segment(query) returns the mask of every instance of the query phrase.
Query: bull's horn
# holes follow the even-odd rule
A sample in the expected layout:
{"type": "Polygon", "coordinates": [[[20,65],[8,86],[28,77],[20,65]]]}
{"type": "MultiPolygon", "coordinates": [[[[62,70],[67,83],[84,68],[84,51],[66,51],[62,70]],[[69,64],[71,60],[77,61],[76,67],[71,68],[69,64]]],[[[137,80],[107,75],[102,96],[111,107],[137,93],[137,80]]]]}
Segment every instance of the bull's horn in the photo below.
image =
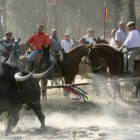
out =
{"type": "Polygon", "coordinates": [[[33,74],[35,70],[33,71],[29,74],[25,76],[23,76],[21,72],[16,73],[14,76],[14,78],[18,81],[23,81],[27,80],[31,77],[32,77],[33,74]]]}
{"type": "Polygon", "coordinates": [[[35,78],[42,78],[48,75],[51,68],[51,66],[48,70],[43,73],[37,74],[33,73],[32,77],[35,78]]]}

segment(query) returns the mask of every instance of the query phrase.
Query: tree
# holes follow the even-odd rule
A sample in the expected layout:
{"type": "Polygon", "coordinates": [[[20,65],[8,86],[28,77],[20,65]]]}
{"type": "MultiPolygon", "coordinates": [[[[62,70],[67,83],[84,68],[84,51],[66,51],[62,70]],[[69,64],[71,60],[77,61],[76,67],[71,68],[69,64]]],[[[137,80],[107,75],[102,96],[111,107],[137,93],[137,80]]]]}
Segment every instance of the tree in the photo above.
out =
{"type": "Polygon", "coordinates": [[[113,28],[117,29],[118,27],[118,23],[120,20],[120,14],[122,10],[121,7],[121,0],[112,0],[113,2],[113,28]]]}
{"type": "Polygon", "coordinates": [[[128,17],[129,21],[134,21],[136,23],[135,9],[134,5],[135,3],[134,2],[136,1],[132,0],[128,0],[128,17]]]}

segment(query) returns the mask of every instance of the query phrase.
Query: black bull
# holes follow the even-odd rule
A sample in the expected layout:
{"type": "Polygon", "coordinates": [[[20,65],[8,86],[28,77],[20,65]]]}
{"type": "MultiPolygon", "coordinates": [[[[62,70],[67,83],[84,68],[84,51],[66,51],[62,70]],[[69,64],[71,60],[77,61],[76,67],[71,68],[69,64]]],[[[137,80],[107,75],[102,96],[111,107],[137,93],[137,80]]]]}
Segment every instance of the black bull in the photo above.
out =
{"type": "MultiPolygon", "coordinates": [[[[40,100],[40,88],[38,83],[36,79],[30,78],[28,80],[20,82],[17,82],[14,77],[15,73],[19,72],[19,70],[17,67],[10,65],[6,63],[2,63],[0,69],[0,116],[3,112],[7,111],[8,115],[7,116],[9,120],[7,124],[6,133],[12,132],[11,131],[11,127],[13,127],[14,128],[17,124],[19,120],[19,111],[21,110],[22,106],[22,104],[28,104],[37,116],[41,124],[41,127],[45,127],[45,117],[41,111],[40,100]],[[12,117],[12,122],[11,120],[12,117]]],[[[29,74],[27,71],[25,71],[21,73],[25,76],[29,74]]]]}

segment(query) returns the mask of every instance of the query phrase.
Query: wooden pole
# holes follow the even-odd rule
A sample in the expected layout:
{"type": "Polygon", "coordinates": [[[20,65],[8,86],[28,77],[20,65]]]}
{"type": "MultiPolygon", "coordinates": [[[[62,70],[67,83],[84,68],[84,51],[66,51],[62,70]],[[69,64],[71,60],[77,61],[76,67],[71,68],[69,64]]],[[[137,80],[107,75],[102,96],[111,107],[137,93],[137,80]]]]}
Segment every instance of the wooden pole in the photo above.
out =
{"type": "Polygon", "coordinates": [[[119,79],[112,80],[102,81],[98,81],[86,83],[82,83],[72,84],[63,85],[51,86],[47,86],[41,87],[41,89],[45,89],[58,88],[69,87],[74,86],[72,87],[77,86],[90,85],[101,83],[107,83],[118,82],[131,81],[135,81],[140,80],[140,77],[136,77],[138,78],[133,78],[119,79]]]}
{"type": "Polygon", "coordinates": [[[44,20],[43,19],[42,17],[43,26],[44,24],[45,31],[47,34],[47,31],[44,20]]]}
{"type": "Polygon", "coordinates": [[[106,36],[105,30],[106,32],[106,1],[104,1],[104,41],[106,36]]]}

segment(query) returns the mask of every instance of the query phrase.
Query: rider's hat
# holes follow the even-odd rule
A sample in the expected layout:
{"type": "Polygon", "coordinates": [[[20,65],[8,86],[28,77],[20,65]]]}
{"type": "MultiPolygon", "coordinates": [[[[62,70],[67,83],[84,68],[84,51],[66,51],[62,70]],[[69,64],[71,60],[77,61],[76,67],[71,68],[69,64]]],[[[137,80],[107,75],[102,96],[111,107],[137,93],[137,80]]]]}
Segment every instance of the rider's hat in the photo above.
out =
{"type": "Polygon", "coordinates": [[[5,35],[10,34],[12,34],[12,32],[8,31],[10,32],[6,32],[5,35]]]}
{"type": "Polygon", "coordinates": [[[135,26],[135,23],[132,21],[131,21],[127,23],[127,26],[131,26],[131,25],[135,26]]]}
{"type": "Polygon", "coordinates": [[[70,34],[69,33],[65,33],[65,36],[70,36],[70,34]]]}
{"type": "Polygon", "coordinates": [[[86,30],[88,31],[86,32],[92,31],[94,34],[94,30],[90,28],[86,30]]]}

